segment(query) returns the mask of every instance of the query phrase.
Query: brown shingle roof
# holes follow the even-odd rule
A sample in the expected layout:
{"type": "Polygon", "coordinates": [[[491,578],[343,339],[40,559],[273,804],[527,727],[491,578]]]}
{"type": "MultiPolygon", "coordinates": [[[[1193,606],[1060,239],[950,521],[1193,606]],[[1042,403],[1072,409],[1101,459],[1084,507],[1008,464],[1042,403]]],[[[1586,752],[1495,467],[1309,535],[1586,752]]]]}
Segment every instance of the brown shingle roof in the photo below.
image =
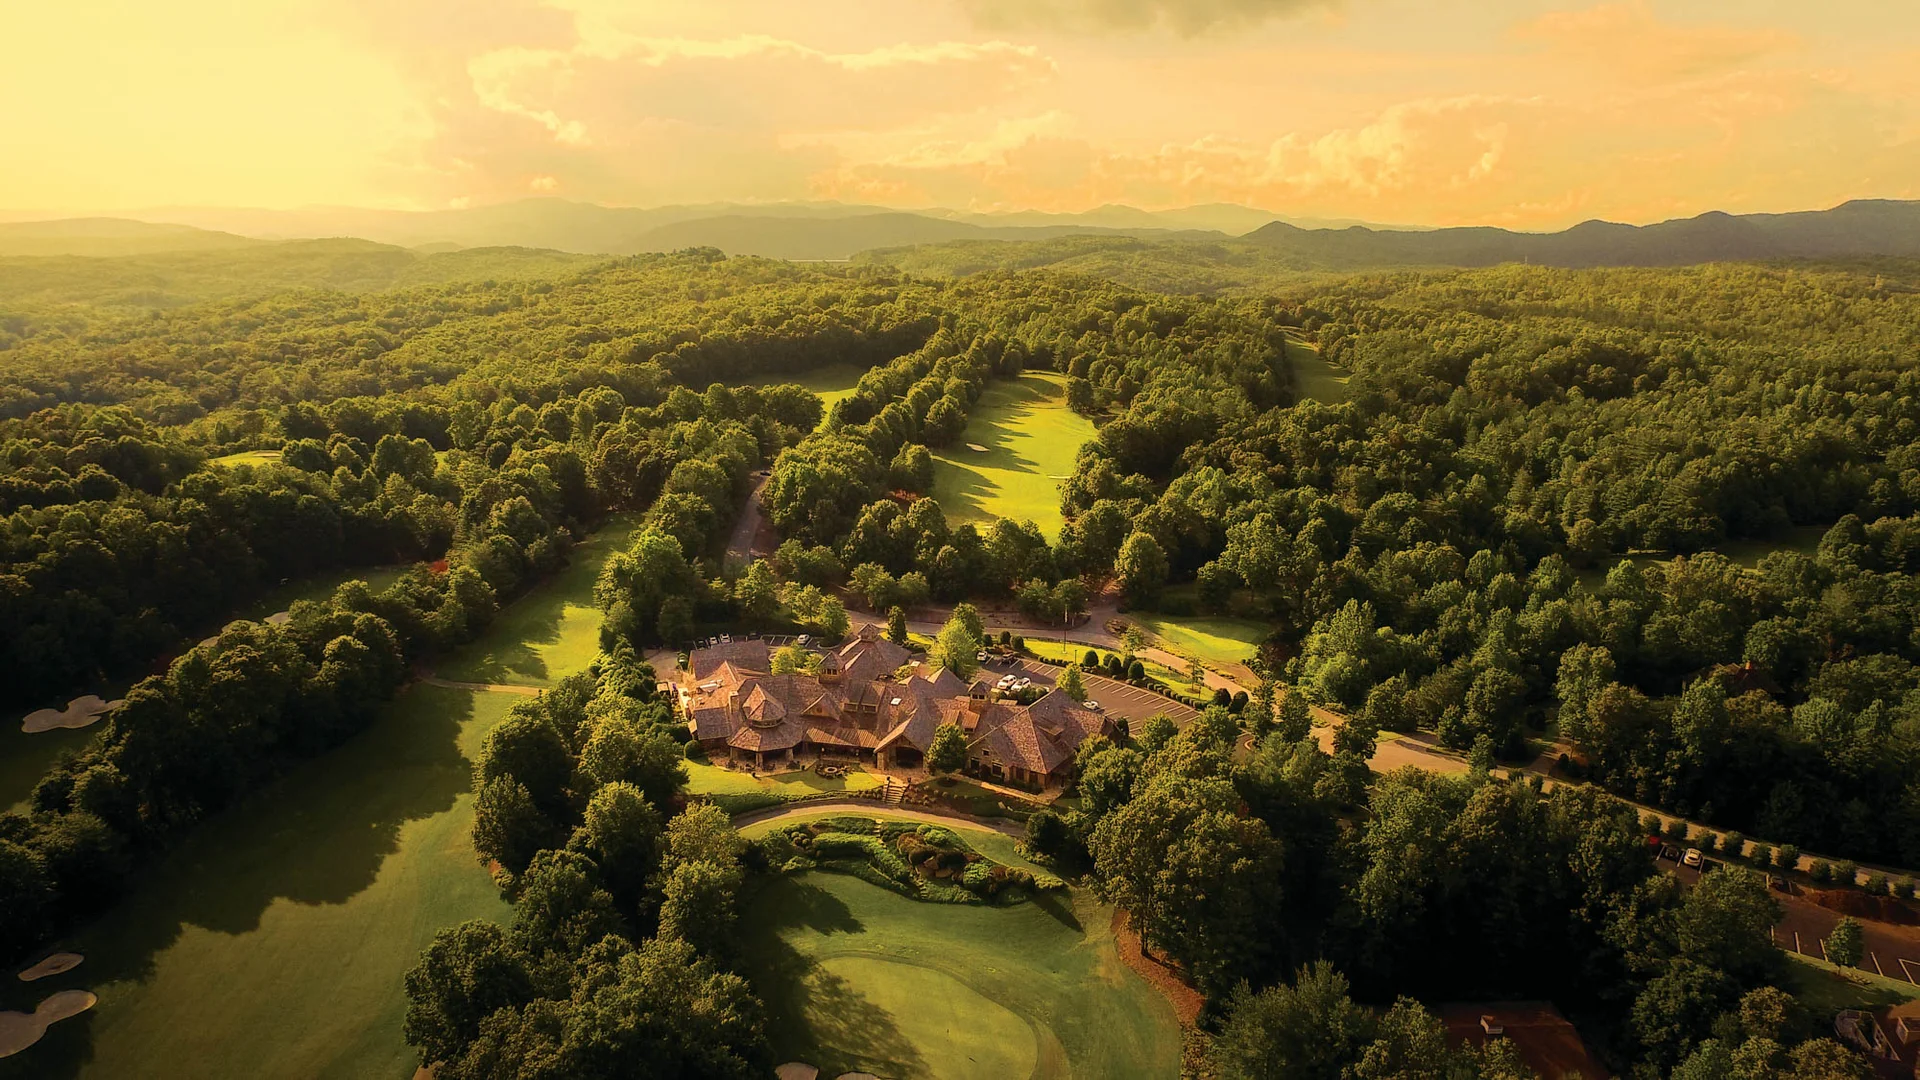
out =
{"type": "Polygon", "coordinates": [[[771,651],[767,643],[760,640],[746,640],[695,649],[689,653],[688,668],[696,681],[706,681],[723,664],[730,664],[738,669],[760,673],[769,672],[771,651]]]}

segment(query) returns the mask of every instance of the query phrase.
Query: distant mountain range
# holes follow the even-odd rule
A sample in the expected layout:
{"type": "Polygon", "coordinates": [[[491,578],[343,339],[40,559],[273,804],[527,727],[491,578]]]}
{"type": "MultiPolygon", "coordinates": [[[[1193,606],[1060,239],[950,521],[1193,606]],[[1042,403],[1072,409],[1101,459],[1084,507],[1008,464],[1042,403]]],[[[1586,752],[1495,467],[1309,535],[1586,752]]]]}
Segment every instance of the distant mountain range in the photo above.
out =
{"type": "Polygon", "coordinates": [[[1449,228],[1417,232],[1383,232],[1361,227],[1341,229],[1302,229],[1279,221],[1247,234],[1242,242],[1295,258],[1312,268],[1341,269],[1407,265],[1476,267],[1517,261],[1571,268],[1607,266],[1664,266],[1780,258],[1825,258],[1871,256],[1920,256],[1920,201],[1855,200],[1830,210],[1777,214],[1733,215],[1717,212],[1645,226],[1589,221],[1557,233],[1523,233],[1494,228],[1449,228]]]}
{"type": "Polygon", "coordinates": [[[1079,237],[1113,237],[1194,250],[1207,246],[1256,251],[1300,269],[1354,269],[1391,266],[1482,266],[1515,261],[1567,267],[1682,264],[1789,257],[1920,256],[1920,203],[1862,199],[1820,212],[1736,215],[1715,212],[1643,227],[1592,221],[1556,233],[1524,233],[1495,228],[1420,228],[1306,219],[1285,220],[1252,208],[1217,204],[1160,212],[1113,205],[1079,214],[986,214],[941,210],[911,212],[833,203],[616,208],[556,199],[534,199],[481,208],[428,212],[317,208],[287,211],[169,208],[124,217],[0,223],[0,255],[139,255],[178,251],[220,251],[282,240],[349,237],[428,252],[513,247],[596,255],[620,255],[705,246],[739,254],[798,260],[845,260],[860,252],[928,245],[964,246],[967,242],[1028,243],[1079,237]]]}
{"type": "MultiPolygon", "coordinates": [[[[284,210],[164,208],[128,213],[124,219],[97,218],[0,224],[0,254],[142,254],[161,249],[165,236],[130,227],[142,223],[165,223],[182,249],[215,243],[178,230],[183,226],[244,238],[278,240],[350,237],[410,248],[532,247],[587,254],[622,255],[709,245],[732,253],[801,260],[842,260],[866,249],[963,240],[1040,240],[1072,235],[1128,236],[1153,239],[1225,239],[1276,221],[1274,213],[1222,203],[1161,212],[1111,205],[1075,215],[1032,212],[989,214],[947,210],[906,211],[840,203],[710,204],[639,209],[601,206],[558,199],[533,199],[479,208],[424,212],[331,208],[284,210]],[[110,239],[116,219],[123,223],[120,252],[110,239]],[[63,225],[71,242],[64,247],[57,241],[63,225]]],[[[1347,226],[1355,222],[1282,218],[1304,227],[1347,226]]]]}

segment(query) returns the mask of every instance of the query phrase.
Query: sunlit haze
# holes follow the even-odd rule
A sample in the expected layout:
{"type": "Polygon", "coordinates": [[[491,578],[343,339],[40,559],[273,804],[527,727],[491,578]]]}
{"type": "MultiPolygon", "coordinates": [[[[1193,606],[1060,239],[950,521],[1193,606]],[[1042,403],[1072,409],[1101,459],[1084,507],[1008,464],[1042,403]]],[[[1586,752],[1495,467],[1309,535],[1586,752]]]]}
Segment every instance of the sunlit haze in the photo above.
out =
{"type": "Polygon", "coordinates": [[[1920,197],[1920,6],[1877,0],[1619,0],[1597,4],[1559,0],[750,0],[171,0],[68,0],[5,5],[0,31],[0,210],[73,212],[192,206],[452,208],[545,195],[633,207],[685,202],[815,200],[992,211],[1080,211],[1115,202],[1156,209],[1225,201],[1305,217],[1554,229],[1592,216],[1639,223],[1716,209],[1741,212],[1823,208],[1854,197],[1920,197]]]}

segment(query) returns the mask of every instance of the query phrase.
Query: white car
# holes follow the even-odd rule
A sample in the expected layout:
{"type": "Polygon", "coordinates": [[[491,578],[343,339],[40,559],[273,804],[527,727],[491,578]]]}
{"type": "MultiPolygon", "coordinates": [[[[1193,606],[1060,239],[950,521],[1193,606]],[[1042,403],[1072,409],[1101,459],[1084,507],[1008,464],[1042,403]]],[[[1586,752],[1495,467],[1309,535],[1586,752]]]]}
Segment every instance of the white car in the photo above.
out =
{"type": "Polygon", "coordinates": [[[1683,865],[1693,868],[1700,868],[1703,861],[1703,854],[1699,848],[1689,848],[1684,854],[1682,860],[1683,865]]]}
{"type": "Polygon", "coordinates": [[[983,664],[988,663],[989,655],[984,649],[977,652],[976,661],[983,664]]]}
{"type": "Polygon", "coordinates": [[[719,636],[722,643],[731,643],[732,641],[731,635],[727,634],[723,634],[719,636]]]}
{"type": "Polygon", "coordinates": [[[799,646],[804,647],[808,645],[810,641],[810,636],[806,634],[800,634],[795,639],[795,644],[799,646]]]}
{"type": "Polygon", "coordinates": [[[1102,710],[1102,706],[1098,701],[1092,700],[1088,700],[1084,703],[1084,707],[1092,711],[1098,712],[1102,710]]]}
{"type": "Polygon", "coordinates": [[[996,685],[998,690],[1005,691],[1012,689],[1016,681],[1016,676],[1012,675],[1006,675],[1001,678],[996,685]]]}
{"type": "Polygon", "coordinates": [[[1027,677],[1020,677],[1014,685],[1015,690],[1023,690],[1029,688],[1032,684],[1032,680],[1027,677]]]}

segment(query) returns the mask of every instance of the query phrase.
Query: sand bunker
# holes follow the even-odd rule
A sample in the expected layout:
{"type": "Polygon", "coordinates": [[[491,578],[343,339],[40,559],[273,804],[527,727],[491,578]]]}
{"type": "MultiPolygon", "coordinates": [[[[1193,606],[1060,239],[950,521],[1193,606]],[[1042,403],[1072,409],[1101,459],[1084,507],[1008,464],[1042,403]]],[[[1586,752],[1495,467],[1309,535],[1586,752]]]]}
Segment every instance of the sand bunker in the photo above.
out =
{"type": "Polygon", "coordinates": [[[65,710],[43,709],[30,713],[23,719],[22,730],[27,733],[35,733],[58,729],[75,729],[84,728],[94,723],[107,712],[124,704],[124,698],[106,702],[96,695],[86,695],[71,700],[65,710]]]}
{"type": "Polygon", "coordinates": [[[775,1074],[778,1080],[816,1080],[819,1074],[818,1067],[799,1062],[790,1062],[778,1066],[775,1070],[775,1074]]]}
{"type": "Polygon", "coordinates": [[[16,1054],[38,1042],[53,1023],[80,1015],[93,1007],[97,1002],[97,996],[90,991],[69,990],[56,993],[43,1000],[32,1014],[13,1012],[0,1012],[0,1059],[16,1054]]]}
{"type": "Polygon", "coordinates": [[[967,443],[966,445],[969,450],[983,453],[988,452],[988,447],[975,443],[967,443]]]}
{"type": "Polygon", "coordinates": [[[265,620],[266,624],[272,626],[280,626],[288,624],[291,620],[291,616],[290,611],[283,611],[270,614],[265,620]]]}
{"type": "Polygon", "coordinates": [[[881,1079],[873,1074],[862,1072],[848,1072],[840,1075],[836,1080],[879,1080],[881,1079]]]}
{"type": "Polygon", "coordinates": [[[82,963],[84,958],[78,953],[55,953],[19,973],[18,978],[22,981],[32,981],[64,973],[74,969],[82,963]]]}

